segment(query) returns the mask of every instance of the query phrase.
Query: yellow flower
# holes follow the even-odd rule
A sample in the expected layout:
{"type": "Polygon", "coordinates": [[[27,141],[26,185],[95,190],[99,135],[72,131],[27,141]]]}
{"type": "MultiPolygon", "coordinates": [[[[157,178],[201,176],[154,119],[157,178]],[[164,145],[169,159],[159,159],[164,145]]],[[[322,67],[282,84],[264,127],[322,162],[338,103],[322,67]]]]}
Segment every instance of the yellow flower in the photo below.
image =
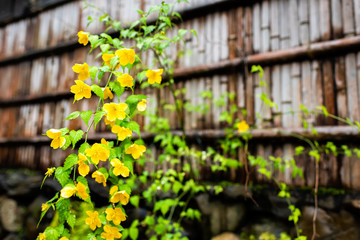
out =
{"type": "Polygon", "coordinates": [[[70,240],[66,237],[63,237],[58,240],[70,240]]]}
{"type": "Polygon", "coordinates": [[[124,177],[128,177],[129,175],[129,169],[122,163],[121,163],[119,159],[115,158],[113,159],[112,159],[110,163],[114,167],[113,172],[115,176],[116,176],[120,175],[124,177]]]}
{"type": "Polygon", "coordinates": [[[101,224],[98,213],[97,211],[92,212],[90,211],[86,211],[86,213],[89,217],[90,218],[86,218],[85,222],[90,226],[90,229],[94,231],[96,228],[97,227],[101,227],[101,224]]]}
{"type": "Polygon", "coordinates": [[[147,100],[144,99],[138,103],[137,106],[138,111],[142,111],[141,112],[146,110],[146,106],[147,100]]]}
{"type": "Polygon", "coordinates": [[[132,136],[132,133],[130,129],[126,128],[116,125],[114,126],[113,126],[111,130],[112,132],[117,134],[118,138],[119,141],[123,141],[126,138],[132,136]]]}
{"type": "Polygon", "coordinates": [[[125,215],[121,209],[122,208],[114,208],[116,209],[111,208],[107,208],[106,211],[106,215],[107,213],[106,219],[109,221],[114,221],[112,222],[116,225],[119,225],[121,222],[126,220],[126,216],[125,215]]]}
{"type": "Polygon", "coordinates": [[[38,237],[39,240],[46,240],[46,235],[44,233],[40,233],[38,237]]]}
{"type": "Polygon", "coordinates": [[[61,197],[65,198],[69,198],[75,194],[77,189],[76,188],[74,185],[68,185],[64,187],[61,191],[61,197]]]}
{"type": "Polygon", "coordinates": [[[42,203],[41,210],[42,211],[46,211],[49,207],[50,206],[46,203],[44,203],[43,205],[42,203]]]}
{"type": "Polygon", "coordinates": [[[79,39],[78,40],[79,44],[83,44],[85,47],[88,43],[89,39],[88,34],[87,32],[79,31],[78,34],[79,39]]]}
{"type": "Polygon", "coordinates": [[[133,77],[130,75],[126,73],[124,74],[123,74],[117,78],[117,81],[120,83],[121,87],[133,87],[134,83],[133,85],[133,77]]]}
{"type": "Polygon", "coordinates": [[[106,87],[104,90],[104,99],[110,98],[108,99],[113,99],[113,94],[109,87],[106,87]]]}
{"type": "Polygon", "coordinates": [[[133,64],[135,60],[135,51],[132,49],[128,49],[124,48],[124,49],[117,50],[115,53],[115,55],[119,57],[120,65],[125,66],[130,63],[131,64],[133,64]]]}
{"type": "Polygon", "coordinates": [[[106,240],[114,240],[115,238],[117,239],[121,238],[122,234],[120,233],[118,228],[116,227],[112,227],[108,225],[105,225],[104,228],[104,232],[101,233],[101,237],[105,239],[106,240]]]}
{"type": "Polygon", "coordinates": [[[91,96],[91,87],[83,82],[79,80],[75,80],[76,85],[71,86],[71,92],[75,94],[74,98],[76,99],[74,100],[80,100],[85,97],[86,98],[90,98],[91,96]]]}
{"type": "Polygon", "coordinates": [[[106,161],[108,158],[110,154],[110,151],[104,147],[97,143],[94,143],[91,148],[85,150],[85,154],[89,157],[90,157],[93,163],[97,165],[99,162],[100,161],[106,161]]]}
{"type": "Polygon", "coordinates": [[[82,198],[84,200],[86,200],[89,196],[87,192],[86,191],[86,186],[80,182],[78,182],[76,188],[77,193],[81,199],[82,198]]]}
{"type": "Polygon", "coordinates": [[[245,132],[249,129],[249,125],[243,120],[239,123],[237,123],[238,132],[240,133],[244,133],[245,132]]]}
{"type": "Polygon", "coordinates": [[[103,138],[101,140],[101,144],[108,146],[109,146],[109,142],[107,141],[103,138]]]}
{"type": "Polygon", "coordinates": [[[89,78],[90,76],[89,71],[89,67],[87,63],[83,63],[85,64],[75,64],[72,68],[72,69],[75,73],[79,73],[78,79],[83,81],[89,78]]]}
{"type": "Polygon", "coordinates": [[[124,191],[119,191],[115,192],[111,197],[110,200],[111,203],[116,203],[120,202],[122,205],[126,205],[129,201],[130,196],[129,195],[129,194],[124,191]]]}
{"type": "Polygon", "coordinates": [[[116,192],[118,191],[118,186],[114,185],[110,188],[109,194],[112,195],[116,192]]]}
{"type": "Polygon", "coordinates": [[[87,160],[86,156],[84,154],[80,153],[78,155],[79,159],[77,163],[79,165],[78,170],[79,174],[84,177],[89,173],[90,169],[90,167],[85,163],[87,160]]]}
{"type": "Polygon", "coordinates": [[[66,141],[66,139],[65,138],[61,136],[61,131],[56,129],[51,129],[47,131],[46,134],[49,138],[53,139],[50,145],[52,147],[55,149],[63,147],[66,141]]]}
{"type": "Polygon", "coordinates": [[[52,168],[47,168],[47,170],[45,174],[46,176],[50,176],[54,173],[55,169],[54,167],[52,168]]]}
{"type": "Polygon", "coordinates": [[[92,178],[95,178],[95,181],[99,183],[102,183],[105,188],[106,184],[106,179],[104,175],[104,174],[99,171],[95,171],[92,175],[92,178]]]}
{"type": "MultiPolygon", "coordinates": [[[[102,59],[103,59],[105,65],[108,65],[111,69],[112,67],[111,65],[110,67],[110,62],[113,57],[115,57],[115,54],[108,54],[106,53],[102,55],[102,59]]],[[[117,70],[120,66],[119,63],[116,67],[117,70]]]]}
{"type": "Polygon", "coordinates": [[[139,157],[143,155],[143,154],[146,150],[146,147],[142,145],[138,145],[134,143],[135,144],[133,144],[126,150],[126,154],[131,154],[134,159],[138,159],[139,157]]]}
{"type": "Polygon", "coordinates": [[[148,83],[150,84],[154,84],[155,82],[159,84],[160,84],[162,79],[161,74],[163,73],[163,69],[158,69],[156,70],[148,70],[146,71],[146,75],[148,78],[148,83]]]}
{"type": "Polygon", "coordinates": [[[115,125],[115,120],[111,121],[110,122],[107,118],[107,115],[105,115],[105,123],[106,125],[110,125],[111,127],[115,125]]]}
{"type": "Polygon", "coordinates": [[[107,113],[107,117],[108,121],[113,121],[117,119],[123,120],[126,116],[125,110],[127,109],[128,105],[125,103],[105,103],[103,107],[104,109],[107,113]]]}

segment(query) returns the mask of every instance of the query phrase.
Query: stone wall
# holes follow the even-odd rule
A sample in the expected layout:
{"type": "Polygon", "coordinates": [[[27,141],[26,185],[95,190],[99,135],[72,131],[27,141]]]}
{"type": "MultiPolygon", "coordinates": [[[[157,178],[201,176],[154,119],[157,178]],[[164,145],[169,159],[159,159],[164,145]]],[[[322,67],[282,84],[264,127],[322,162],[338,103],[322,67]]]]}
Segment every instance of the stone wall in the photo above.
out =
{"type": "MultiPolygon", "coordinates": [[[[277,236],[282,232],[293,236],[295,231],[293,226],[288,221],[289,212],[287,203],[284,199],[277,197],[278,190],[272,186],[259,185],[248,188],[253,200],[246,196],[244,185],[229,185],[218,195],[211,191],[196,196],[190,203],[191,208],[199,208],[203,215],[202,222],[184,221],[185,234],[192,240],[203,240],[214,239],[218,240],[233,239],[247,239],[243,237],[253,235],[257,237],[262,233],[268,232],[277,236]]],[[[50,223],[54,216],[54,212],[50,209],[42,221],[38,228],[36,228],[41,212],[41,204],[53,197],[56,192],[60,190],[60,185],[51,178],[46,180],[41,190],[40,188],[43,177],[43,173],[26,170],[8,170],[0,170],[0,239],[9,240],[33,240],[50,223]]],[[[327,240],[333,239],[360,240],[360,192],[324,188],[319,190],[319,207],[317,225],[318,239],[327,240]]],[[[290,190],[292,195],[291,202],[302,210],[299,226],[310,239],[312,232],[312,221],[314,210],[314,200],[311,189],[297,189],[290,190]]],[[[127,205],[128,220],[124,224],[125,228],[134,218],[143,219],[148,213],[151,208],[145,200],[141,200],[139,210],[127,205]]],[[[107,206],[107,195],[108,191],[98,187],[97,183],[89,179],[89,184],[96,207],[107,206]]],[[[144,239],[148,238],[143,231],[140,236],[144,239]]]]}

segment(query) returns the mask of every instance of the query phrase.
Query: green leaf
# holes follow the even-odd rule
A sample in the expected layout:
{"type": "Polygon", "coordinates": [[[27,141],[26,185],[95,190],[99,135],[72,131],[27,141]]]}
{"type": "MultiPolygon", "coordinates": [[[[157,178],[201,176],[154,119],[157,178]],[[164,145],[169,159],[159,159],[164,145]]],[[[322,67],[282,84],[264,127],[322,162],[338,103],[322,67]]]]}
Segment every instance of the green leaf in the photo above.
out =
{"type": "Polygon", "coordinates": [[[93,66],[89,67],[89,73],[92,80],[94,81],[96,77],[98,69],[96,66],[93,66]]]}
{"type": "Polygon", "coordinates": [[[128,104],[132,104],[136,103],[136,104],[140,101],[147,98],[147,96],[143,95],[133,95],[129,96],[126,100],[127,105],[128,104]]]}
{"type": "Polygon", "coordinates": [[[198,37],[196,30],[192,29],[190,30],[192,34],[196,37],[198,37]]]}
{"type": "Polygon", "coordinates": [[[153,31],[156,27],[152,25],[146,27],[145,26],[143,27],[144,31],[144,37],[153,31]]]}
{"type": "Polygon", "coordinates": [[[131,121],[125,126],[128,128],[132,131],[136,133],[140,136],[140,126],[137,122],[133,121],[131,121]]]}
{"type": "Polygon", "coordinates": [[[97,78],[98,76],[98,81],[100,82],[105,73],[104,71],[100,70],[98,73],[97,78]]]}
{"type": "Polygon", "coordinates": [[[263,68],[259,65],[252,65],[251,70],[252,74],[254,72],[259,72],[259,77],[262,78],[263,76],[263,68]]]}
{"type": "Polygon", "coordinates": [[[62,167],[58,167],[55,172],[55,176],[56,178],[62,186],[63,188],[68,182],[72,181],[70,179],[70,176],[71,170],[67,170],[62,167]]]}
{"type": "Polygon", "coordinates": [[[295,148],[295,154],[296,156],[302,154],[304,150],[304,147],[303,146],[299,146],[295,148]]]}
{"type": "Polygon", "coordinates": [[[141,71],[143,72],[139,72],[137,75],[137,77],[139,81],[140,84],[142,81],[146,76],[146,71],[141,71]]]}
{"type": "Polygon", "coordinates": [[[64,145],[61,149],[64,150],[68,148],[71,144],[71,140],[69,135],[65,135],[64,137],[66,141],[64,145]]]}
{"type": "Polygon", "coordinates": [[[92,115],[92,111],[90,110],[88,111],[82,111],[80,114],[81,117],[87,126],[88,126],[88,123],[92,115]]]}
{"type": "Polygon", "coordinates": [[[74,214],[70,214],[68,218],[67,217],[66,221],[71,228],[74,228],[76,220],[76,215],[74,214]]]}
{"type": "Polygon", "coordinates": [[[177,195],[182,188],[183,186],[179,181],[175,181],[173,185],[173,188],[172,188],[175,194],[177,195]]]}
{"type": "Polygon", "coordinates": [[[78,159],[78,155],[74,154],[70,154],[65,160],[65,161],[63,169],[66,170],[70,169],[71,168],[77,163],[78,159]]]}
{"type": "Polygon", "coordinates": [[[102,53],[103,53],[107,52],[110,48],[111,46],[108,44],[101,44],[100,47],[102,53]]]}
{"type": "Polygon", "coordinates": [[[133,195],[132,197],[131,195],[130,202],[135,208],[139,208],[139,203],[140,197],[137,195],[133,195]]]}
{"type": "Polygon", "coordinates": [[[62,199],[56,203],[56,208],[59,213],[59,220],[62,224],[63,223],[65,222],[68,217],[69,219],[70,214],[70,210],[71,204],[69,199],[62,199]]]}
{"type": "Polygon", "coordinates": [[[44,232],[45,236],[46,234],[46,239],[49,240],[57,240],[59,238],[60,234],[55,228],[51,227],[47,227],[45,231],[44,232]]]}
{"type": "Polygon", "coordinates": [[[76,119],[80,114],[80,112],[79,111],[75,111],[73,112],[69,115],[68,116],[68,117],[63,120],[66,121],[64,120],[69,120],[76,119]]]}
{"type": "Polygon", "coordinates": [[[179,29],[178,34],[181,38],[189,31],[185,29],[179,29]]]}
{"type": "Polygon", "coordinates": [[[94,128],[96,129],[97,124],[98,124],[106,113],[105,111],[98,111],[95,113],[94,120],[94,125],[95,123],[94,128]]]}
{"type": "Polygon", "coordinates": [[[73,147],[74,150],[76,144],[80,139],[81,141],[81,139],[84,134],[85,133],[81,130],[77,130],[79,131],[71,130],[69,136],[70,134],[70,139],[72,143],[73,147]]]}
{"type": "Polygon", "coordinates": [[[135,227],[131,227],[129,230],[129,235],[131,239],[136,240],[138,237],[138,233],[139,233],[137,228],[135,227]]]}
{"type": "Polygon", "coordinates": [[[328,116],[328,112],[325,106],[317,106],[316,109],[322,110],[324,115],[325,115],[326,118],[328,116]]]}
{"type": "Polygon", "coordinates": [[[91,86],[92,91],[96,94],[99,98],[104,99],[104,91],[97,85],[95,84],[91,86]]]}
{"type": "Polygon", "coordinates": [[[84,142],[86,143],[81,144],[81,145],[78,152],[81,153],[83,153],[84,155],[85,150],[91,147],[88,143],[84,142]]]}

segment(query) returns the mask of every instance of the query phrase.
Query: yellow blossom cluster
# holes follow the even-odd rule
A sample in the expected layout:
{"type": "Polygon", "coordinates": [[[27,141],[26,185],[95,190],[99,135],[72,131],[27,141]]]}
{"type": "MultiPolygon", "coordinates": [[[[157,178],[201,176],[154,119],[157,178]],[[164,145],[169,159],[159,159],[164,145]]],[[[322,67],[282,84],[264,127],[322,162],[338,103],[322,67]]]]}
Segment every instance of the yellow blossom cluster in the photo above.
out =
{"type": "MultiPolygon", "coordinates": [[[[92,92],[101,98],[95,113],[93,111],[86,121],[85,111],[74,113],[66,119],[73,119],[79,116],[85,121],[89,128],[86,132],[73,130],[64,130],[50,129],[45,134],[52,140],[50,145],[55,149],[60,148],[65,148],[71,144],[75,145],[86,133],[84,148],[80,147],[77,155],[73,154],[67,158],[64,164],[63,171],[74,171],[74,176],[72,180],[63,182],[58,179],[62,186],[58,202],[76,196],[85,201],[90,201],[89,189],[85,177],[89,175],[92,164],[96,169],[90,176],[106,188],[108,177],[113,181],[113,176],[129,177],[131,161],[126,160],[131,155],[133,159],[138,159],[146,152],[146,147],[136,143],[128,144],[129,139],[132,135],[132,131],[136,131],[130,121],[136,111],[142,112],[146,110],[147,101],[142,97],[137,101],[115,102],[103,103],[105,99],[113,100],[115,92],[119,97],[119,85],[121,91],[133,89],[137,81],[129,74],[136,59],[135,50],[128,48],[122,48],[115,50],[110,50],[101,54],[104,66],[109,66],[110,68],[105,67],[103,72],[110,72],[108,80],[104,87],[97,86],[94,81],[94,75],[100,78],[98,72],[100,68],[89,66],[86,62],[73,64],[72,70],[77,74],[77,78],[69,89],[74,95],[74,102],[83,99],[88,99],[92,97],[92,92]],[[117,141],[126,141],[122,149],[123,153],[119,154],[113,149],[113,143],[102,139],[100,143],[87,144],[87,138],[90,127],[97,124],[97,117],[100,112],[104,118],[105,124],[111,127],[111,132],[117,135],[117,141]],[[98,167],[100,161],[104,162],[109,161],[109,169],[98,167]],[[90,80],[90,74],[94,85],[88,85],[86,80],[90,80]],[[75,181],[75,175],[77,171],[80,176],[75,181]],[[118,77],[114,80],[110,79],[113,74],[118,77]],[[121,67],[123,71],[117,70],[121,67]]],[[[118,239],[122,236],[119,225],[126,220],[126,214],[120,205],[128,205],[130,196],[119,183],[110,187],[109,198],[110,205],[103,211],[85,211],[88,216],[85,221],[92,231],[101,227],[101,231],[96,234],[103,239],[110,240],[118,239]],[[107,222],[103,221],[105,216],[107,222]]],[[[161,84],[163,69],[148,70],[145,74],[149,84],[161,84]]],[[[88,32],[80,31],[78,35],[78,42],[85,46],[89,43],[93,44],[93,39],[88,32]]],[[[57,208],[56,204],[50,201],[41,205],[41,211],[46,212],[50,207],[57,208]]],[[[55,172],[56,179],[61,172],[55,168],[48,168],[45,177],[51,176],[55,172]]],[[[45,232],[39,234],[38,239],[46,240],[45,232]]],[[[69,240],[67,235],[59,236],[60,240],[69,240]]]]}
{"type": "Polygon", "coordinates": [[[87,187],[85,185],[80,182],[78,182],[76,186],[73,184],[69,184],[64,187],[60,192],[60,196],[64,198],[69,198],[76,194],[82,199],[84,200],[88,199],[89,196],[86,190],[87,190],[87,187]]]}
{"type": "MultiPolygon", "coordinates": [[[[49,138],[54,139],[51,142],[50,146],[55,149],[63,147],[65,145],[66,139],[62,136],[61,135],[61,131],[56,129],[51,129],[47,131],[46,134],[49,138]]],[[[50,174],[51,175],[49,171],[48,174],[50,174]]]]}

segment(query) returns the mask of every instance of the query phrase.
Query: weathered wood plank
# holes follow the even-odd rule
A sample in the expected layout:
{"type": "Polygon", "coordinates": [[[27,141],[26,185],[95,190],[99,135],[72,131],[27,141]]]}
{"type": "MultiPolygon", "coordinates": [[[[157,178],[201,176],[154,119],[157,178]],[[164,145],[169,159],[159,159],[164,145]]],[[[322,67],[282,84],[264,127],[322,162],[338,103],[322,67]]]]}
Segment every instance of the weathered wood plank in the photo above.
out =
{"type": "Polygon", "coordinates": [[[345,36],[345,37],[352,36],[353,36],[355,32],[354,19],[354,9],[353,0],[343,0],[342,3],[342,10],[343,28],[343,32],[345,36]]]}
{"type": "Polygon", "coordinates": [[[359,121],[360,115],[359,103],[359,99],[357,79],[356,62],[356,55],[352,53],[345,56],[345,74],[346,78],[347,94],[347,100],[348,116],[351,120],[355,121],[359,121]]]}
{"type": "Polygon", "coordinates": [[[282,126],[286,128],[291,126],[293,121],[293,116],[290,114],[292,102],[291,104],[291,89],[292,89],[291,85],[292,83],[291,78],[290,65],[289,64],[285,64],[281,66],[281,94],[282,122],[282,126]]]}
{"type": "Polygon", "coordinates": [[[319,5],[319,0],[311,0],[309,1],[310,15],[309,14],[310,22],[310,42],[316,42],[320,40],[320,29],[319,22],[320,24],[319,5]]]}
{"type": "Polygon", "coordinates": [[[252,42],[253,34],[252,30],[253,32],[252,25],[253,27],[252,18],[252,10],[250,7],[246,7],[245,10],[245,54],[251,54],[253,51],[253,40],[252,42]]]}
{"type": "Polygon", "coordinates": [[[295,112],[292,123],[289,125],[292,127],[301,127],[302,123],[301,118],[300,120],[300,115],[296,112],[300,110],[300,105],[302,102],[302,98],[301,91],[302,87],[301,82],[301,67],[300,63],[292,63],[291,66],[291,107],[295,112]]]}
{"type": "Polygon", "coordinates": [[[319,4],[320,26],[320,33],[321,39],[322,41],[331,39],[331,21],[330,16],[331,12],[330,7],[330,0],[320,0],[319,4]]]}
{"type": "Polygon", "coordinates": [[[269,1],[263,1],[261,7],[261,52],[268,52],[270,49],[270,8],[269,1]]]}
{"type": "MultiPolygon", "coordinates": [[[[290,28],[289,21],[287,21],[281,20],[280,23],[280,49],[286,49],[290,47],[290,28]]],[[[289,19],[289,2],[287,1],[280,1],[280,13],[281,19],[289,19]]]]}
{"type": "MultiPolygon", "coordinates": [[[[220,76],[218,75],[214,75],[212,78],[212,88],[213,96],[214,100],[219,100],[221,95],[220,82],[220,76]]],[[[212,110],[213,108],[212,115],[213,123],[213,127],[217,130],[220,126],[219,118],[221,113],[221,109],[215,104],[217,103],[213,103],[212,110]]]]}
{"type": "Polygon", "coordinates": [[[260,3],[256,3],[253,5],[252,14],[253,19],[252,21],[253,27],[252,25],[253,31],[253,49],[255,53],[259,52],[260,51],[261,41],[261,16],[260,7],[260,3]]]}
{"type": "MultiPolygon", "coordinates": [[[[212,14],[210,14],[205,17],[205,32],[206,36],[205,41],[206,45],[205,50],[205,60],[207,64],[212,63],[213,55],[214,55],[213,50],[213,40],[214,42],[213,35],[215,30],[213,27],[215,23],[213,23],[214,19],[214,15],[212,14]]],[[[215,49],[215,53],[216,55],[216,51],[215,49]]]]}
{"type": "MultiPolygon", "coordinates": [[[[318,106],[320,106],[324,105],[324,97],[323,92],[324,94],[323,85],[323,80],[322,75],[321,66],[319,61],[313,61],[312,64],[312,88],[313,92],[312,97],[312,109],[314,109],[318,106]]],[[[317,115],[315,118],[315,125],[319,125],[323,124],[324,120],[324,116],[322,115],[317,115]]]]}
{"type": "Polygon", "coordinates": [[[299,45],[299,28],[300,26],[298,16],[298,1],[296,0],[290,0],[289,3],[289,16],[290,34],[290,45],[291,47],[295,47],[299,45]]]}
{"type": "Polygon", "coordinates": [[[281,91],[282,93],[281,86],[282,86],[281,83],[280,66],[278,65],[274,66],[273,66],[271,74],[272,87],[271,92],[272,90],[272,98],[273,102],[277,105],[277,109],[275,106],[272,110],[273,115],[274,117],[273,122],[274,120],[274,127],[278,127],[282,126],[281,121],[281,116],[277,115],[277,114],[281,113],[282,106],[281,103],[281,91]]]}
{"type": "Polygon", "coordinates": [[[360,1],[358,0],[354,0],[354,7],[355,23],[355,30],[357,35],[359,35],[360,33],[360,1]]]}
{"type": "MultiPolygon", "coordinates": [[[[304,61],[306,62],[302,62],[301,66],[302,72],[301,70],[302,76],[301,75],[302,95],[302,101],[301,101],[305,107],[312,109],[312,89],[311,78],[312,80],[311,71],[311,63],[308,61],[304,61]]],[[[308,116],[304,116],[307,118],[308,118],[308,116]]]]}
{"type": "Polygon", "coordinates": [[[245,15],[243,6],[236,9],[236,23],[237,28],[236,39],[237,50],[236,48],[237,57],[245,55],[244,54],[244,50],[245,38],[244,40],[245,33],[244,35],[245,29],[244,31],[245,27],[245,19],[244,15],[245,15]]]}
{"type": "Polygon", "coordinates": [[[247,112],[246,118],[249,125],[251,125],[255,123],[255,119],[254,98],[254,81],[253,76],[252,74],[248,74],[246,81],[246,87],[245,85],[246,91],[246,114],[247,112]]]}
{"type": "Polygon", "coordinates": [[[305,45],[303,44],[308,44],[310,41],[310,37],[309,18],[309,4],[308,0],[301,0],[303,1],[299,1],[299,23],[300,27],[299,29],[300,33],[299,34],[300,40],[300,44],[305,45]]]}
{"type": "MultiPolygon", "coordinates": [[[[323,68],[324,88],[324,105],[329,113],[335,115],[336,111],[335,100],[335,90],[333,73],[331,61],[327,60],[326,59],[323,63],[323,68]]],[[[326,118],[325,120],[325,124],[331,125],[335,125],[335,120],[332,118],[326,118]]]]}
{"type": "Polygon", "coordinates": [[[270,19],[271,31],[271,50],[276,50],[280,49],[280,25],[279,4],[279,0],[272,0],[270,3],[270,7],[271,15],[270,19]]]}
{"type": "MultiPolygon", "coordinates": [[[[263,79],[262,80],[265,84],[261,87],[262,89],[262,93],[266,94],[268,98],[271,98],[271,71],[270,67],[264,67],[263,79]]],[[[270,121],[272,117],[271,112],[271,108],[263,103],[263,107],[261,113],[261,115],[266,122],[270,121]]],[[[264,127],[269,127],[269,124],[265,122],[264,127]]]]}
{"type": "Polygon", "coordinates": [[[228,42],[229,34],[227,17],[227,13],[223,11],[223,12],[220,13],[220,31],[220,60],[225,60],[229,58],[229,46],[228,42]]]}
{"type": "MultiPolygon", "coordinates": [[[[348,115],[347,107],[347,92],[346,87],[345,66],[345,58],[343,57],[339,57],[335,59],[335,73],[336,95],[337,111],[337,115],[342,118],[346,118],[348,115]]],[[[345,123],[339,122],[338,123],[338,124],[342,125],[345,123]]]]}
{"type": "Polygon", "coordinates": [[[331,0],[331,21],[333,37],[334,39],[341,38],[343,35],[343,31],[342,12],[342,7],[341,0],[331,0]]]}

